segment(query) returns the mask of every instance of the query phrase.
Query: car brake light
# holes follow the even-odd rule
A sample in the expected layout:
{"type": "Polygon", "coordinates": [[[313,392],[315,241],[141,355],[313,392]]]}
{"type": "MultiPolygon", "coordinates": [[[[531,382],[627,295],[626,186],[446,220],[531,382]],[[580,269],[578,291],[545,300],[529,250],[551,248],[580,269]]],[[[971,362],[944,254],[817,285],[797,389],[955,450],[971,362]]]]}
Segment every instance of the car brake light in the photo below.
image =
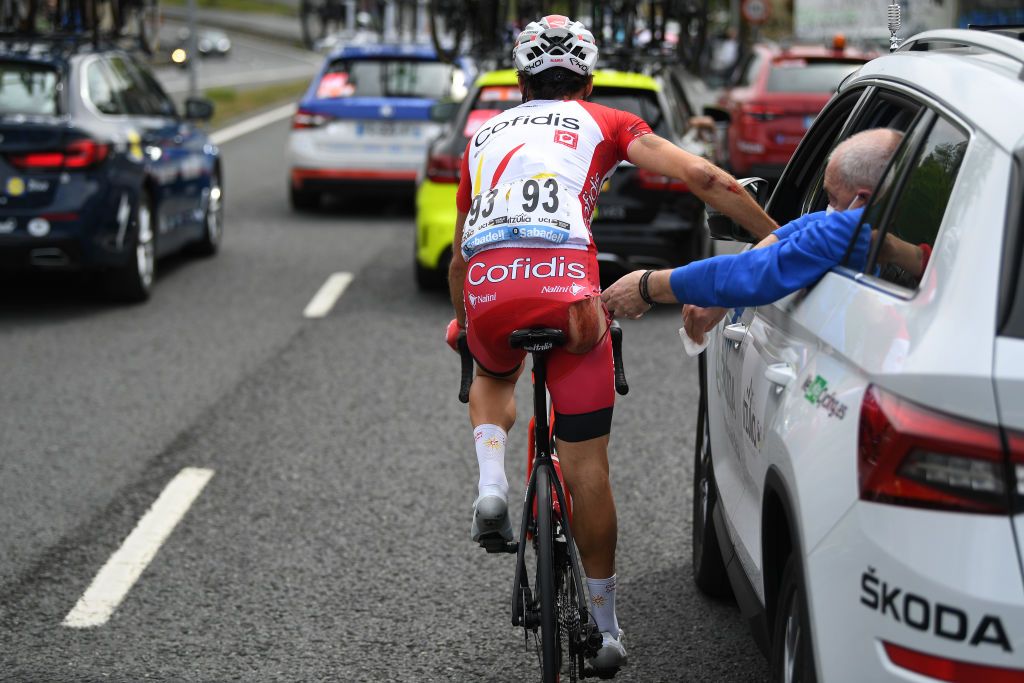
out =
{"type": "Polygon", "coordinates": [[[886,654],[892,663],[901,668],[935,679],[952,683],[969,683],[977,681],[988,683],[1024,683],[1024,670],[998,667],[955,660],[924,653],[883,641],[886,654]]]}
{"type": "Polygon", "coordinates": [[[292,129],[296,129],[319,128],[332,120],[332,117],[314,112],[304,109],[299,109],[294,115],[292,121],[292,129]]]}
{"type": "Polygon", "coordinates": [[[636,182],[642,188],[648,190],[679,192],[689,192],[687,184],[681,180],[641,169],[637,169],[636,182]]]}
{"type": "Polygon", "coordinates": [[[858,444],[858,467],[861,499],[880,503],[977,513],[1008,513],[1010,498],[1007,483],[1008,470],[999,429],[932,411],[870,385],[862,400],[858,444]]]}
{"type": "Polygon", "coordinates": [[[103,161],[109,153],[109,145],[100,143],[88,138],[84,138],[73,141],[65,146],[63,150],[41,151],[8,155],[8,161],[15,167],[26,170],[84,169],[95,165],[103,161]]]}
{"type": "Polygon", "coordinates": [[[428,157],[426,169],[426,176],[429,181],[440,183],[458,183],[460,176],[461,162],[460,158],[455,156],[442,154],[433,154],[428,157]]]}
{"type": "Polygon", "coordinates": [[[771,121],[785,113],[779,110],[773,109],[761,104],[751,103],[741,106],[741,113],[745,116],[757,121],[771,121]]]}

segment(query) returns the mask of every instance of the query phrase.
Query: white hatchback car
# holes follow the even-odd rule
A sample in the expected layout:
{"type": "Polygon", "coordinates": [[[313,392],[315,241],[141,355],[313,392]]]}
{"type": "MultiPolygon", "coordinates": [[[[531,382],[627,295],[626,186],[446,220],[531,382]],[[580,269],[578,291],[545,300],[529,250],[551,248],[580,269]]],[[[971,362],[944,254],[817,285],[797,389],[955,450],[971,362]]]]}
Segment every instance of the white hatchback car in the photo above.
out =
{"type": "Polygon", "coordinates": [[[915,35],[896,52],[870,62],[848,78],[808,131],[765,208],[781,224],[827,205],[821,182],[828,155],[841,140],[867,128],[894,127],[906,134],[864,214],[864,224],[934,250],[920,282],[890,267],[877,268],[874,253],[863,272],[839,265],[811,287],[766,306],[731,311],[715,331],[700,364],[701,394],[694,481],[693,568],[697,586],[710,595],[734,594],[762,650],[770,657],[773,680],[845,682],[888,681],[1024,681],[1024,162],[1024,44],[1019,31],[942,30],[915,35]]]}

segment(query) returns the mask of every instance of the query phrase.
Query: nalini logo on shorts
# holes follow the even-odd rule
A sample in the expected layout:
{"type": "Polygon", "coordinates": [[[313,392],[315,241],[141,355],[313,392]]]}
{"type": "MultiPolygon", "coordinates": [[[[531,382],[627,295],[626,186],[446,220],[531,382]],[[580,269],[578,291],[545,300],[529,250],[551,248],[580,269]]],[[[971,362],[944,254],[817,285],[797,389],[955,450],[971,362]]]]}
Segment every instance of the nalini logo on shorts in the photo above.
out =
{"type": "Polygon", "coordinates": [[[564,145],[573,149],[577,148],[579,136],[574,132],[564,130],[556,129],[554,136],[554,142],[564,145]]]}
{"type": "Polygon", "coordinates": [[[496,300],[496,293],[492,293],[483,295],[475,295],[471,293],[469,295],[470,302],[472,307],[475,309],[478,303],[488,303],[492,302],[496,300]]]}
{"type": "Polygon", "coordinates": [[[557,278],[567,277],[571,279],[581,280],[586,278],[586,268],[582,262],[566,261],[566,256],[559,256],[535,263],[529,258],[517,258],[511,263],[506,265],[498,264],[489,266],[485,263],[475,262],[469,267],[468,278],[471,285],[478,286],[485,282],[498,283],[508,280],[514,281],[519,280],[557,278]]]}
{"type": "Polygon", "coordinates": [[[577,283],[573,283],[567,286],[563,285],[546,285],[541,288],[540,293],[545,294],[569,293],[574,297],[587,288],[577,283]]]}

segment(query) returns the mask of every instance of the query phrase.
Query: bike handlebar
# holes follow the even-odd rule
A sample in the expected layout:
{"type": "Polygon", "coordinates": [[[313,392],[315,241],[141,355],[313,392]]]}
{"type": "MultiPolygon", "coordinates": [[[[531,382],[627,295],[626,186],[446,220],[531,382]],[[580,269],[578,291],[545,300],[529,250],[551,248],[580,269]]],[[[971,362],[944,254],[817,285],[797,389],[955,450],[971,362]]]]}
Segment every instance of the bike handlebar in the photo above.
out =
{"type": "Polygon", "coordinates": [[[473,358],[468,348],[468,344],[465,331],[461,331],[458,337],[457,343],[461,360],[461,381],[459,395],[460,402],[468,404],[470,387],[473,379],[473,358]]]}

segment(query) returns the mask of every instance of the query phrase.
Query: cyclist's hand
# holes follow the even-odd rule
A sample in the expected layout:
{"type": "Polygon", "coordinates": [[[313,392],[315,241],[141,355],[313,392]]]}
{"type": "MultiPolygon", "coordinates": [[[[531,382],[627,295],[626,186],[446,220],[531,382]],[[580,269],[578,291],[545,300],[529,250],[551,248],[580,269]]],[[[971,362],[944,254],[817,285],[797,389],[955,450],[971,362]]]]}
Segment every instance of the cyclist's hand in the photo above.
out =
{"type": "Polygon", "coordinates": [[[454,351],[459,352],[458,341],[460,334],[464,333],[464,328],[460,327],[457,320],[453,318],[448,324],[446,332],[446,342],[454,351]]]}

